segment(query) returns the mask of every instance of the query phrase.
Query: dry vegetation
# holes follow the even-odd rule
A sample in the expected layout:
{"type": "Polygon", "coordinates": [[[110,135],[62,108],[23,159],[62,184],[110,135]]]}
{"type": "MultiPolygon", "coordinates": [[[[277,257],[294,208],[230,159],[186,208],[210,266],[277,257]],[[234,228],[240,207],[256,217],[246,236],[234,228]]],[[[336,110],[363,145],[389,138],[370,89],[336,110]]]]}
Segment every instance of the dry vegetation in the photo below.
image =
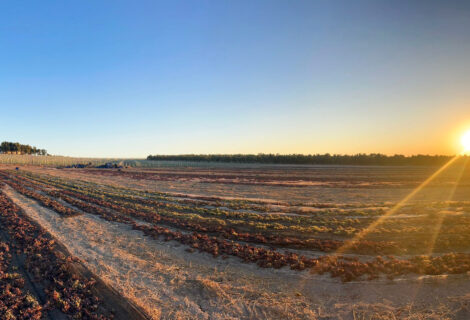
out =
{"type": "Polygon", "coordinates": [[[108,170],[96,169],[60,169],[29,167],[15,171],[6,167],[0,173],[0,179],[5,183],[4,192],[32,218],[62,243],[94,273],[153,318],[306,318],[385,319],[456,318],[468,316],[468,274],[470,270],[470,201],[466,200],[470,175],[466,167],[460,162],[390,217],[382,217],[436,168],[426,167],[308,167],[230,166],[214,168],[199,167],[108,170]]]}
{"type": "Polygon", "coordinates": [[[81,163],[83,164],[90,163],[97,165],[103,164],[109,161],[112,161],[112,159],[83,158],[66,157],[62,156],[38,155],[31,155],[9,154],[0,154],[0,164],[9,165],[7,164],[16,165],[23,165],[46,166],[66,166],[81,163]]]}

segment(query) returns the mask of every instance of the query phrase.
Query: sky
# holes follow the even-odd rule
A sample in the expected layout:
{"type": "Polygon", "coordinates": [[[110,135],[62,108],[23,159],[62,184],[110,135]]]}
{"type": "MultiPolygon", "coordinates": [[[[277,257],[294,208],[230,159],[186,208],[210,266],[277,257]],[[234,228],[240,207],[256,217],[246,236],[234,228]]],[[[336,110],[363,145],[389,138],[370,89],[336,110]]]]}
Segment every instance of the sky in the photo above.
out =
{"type": "Polygon", "coordinates": [[[153,154],[226,153],[317,153],[454,154],[459,152],[459,137],[470,125],[470,1],[277,1],[273,0],[261,1],[118,1],[0,1],[0,140],[17,141],[46,149],[52,154],[90,157],[117,157],[138,158],[153,154]]]}

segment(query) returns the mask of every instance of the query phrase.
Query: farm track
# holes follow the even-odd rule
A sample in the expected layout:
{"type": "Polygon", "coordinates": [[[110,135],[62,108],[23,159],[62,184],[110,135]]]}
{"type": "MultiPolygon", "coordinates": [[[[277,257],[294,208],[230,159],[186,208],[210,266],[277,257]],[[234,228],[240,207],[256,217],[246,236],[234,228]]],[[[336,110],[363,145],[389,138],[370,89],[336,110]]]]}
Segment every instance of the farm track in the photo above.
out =
{"type": "MultiPolygon", "coordinates": [[[[70,253],[38,225],[32,221],[14,204],[1,192],[0,197],[0,239],[13,249],[11,256],[13,263],[24,279],[22,283],[26,284],[25,288],[36,296],[39,302],[35,302],[29,298],[30,303],[35,309],[35,315],[30,315],[27,307],[23,305],[22,310],[16,310],[20,314],[8,311],[19,319],[38,319],[44,317],[52,319],[67,319],[71,317],[83,319],[132,319],[137,320],[146,319],[143,313],[123,299],[112,289],[107,286],[70,255],[70,253]]],[[[5,297],[0,297],[0,301],[4,301],[5,297]]]]}
{"type": "Polygon", "coordinates": [[[228,318],[245,319],[259,319],[263,318],[276,319],[312,319],[312,312],[307,301],[292,294],[286,295],[289,285],[287,280],[278,284],[277,278],[271,272],[290,277],[295,280],[310,275],[307,273],[302,274],[287,269],[267,271],[252,264],[240,263],[238,258],[220,259],[213,259],[206,253],[188,253],[183,246],[174,241],[167,242],[154,240],[128,225],[104,220],[98,216],[86,213],[72,218],[64,218],[47,208],[40,206],[35,200],[27,198],[16,192],[11,187],[6,187],[6,192],[29,216],[47,229],[76,256],[80,258],[92,271],[127,298],[131,300],[158,319],[224,319],[228,318]],[[266,281],[275,281],[270,284],[278,287],[273,291],[266,292],[266,281]]]}

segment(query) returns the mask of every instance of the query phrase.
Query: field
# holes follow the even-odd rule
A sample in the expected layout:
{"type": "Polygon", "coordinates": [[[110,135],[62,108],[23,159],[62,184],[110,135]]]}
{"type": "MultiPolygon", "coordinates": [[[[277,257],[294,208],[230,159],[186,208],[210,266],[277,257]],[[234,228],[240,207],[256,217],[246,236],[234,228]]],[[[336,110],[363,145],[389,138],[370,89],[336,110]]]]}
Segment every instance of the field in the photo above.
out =
{"type": "Polygon", "coordinates": [[[15,170],[15,166],[0,165],[0,264],[3,290],[1,316],[22,319],[47,317],[60,319],[65,316],[95,319],[109,318],[136,319],[400,319],[466,319],[470,317],[470,168],[464,160],[456,162],[423,187],[423,182],[440,168],[427,166],[321,166],[208,164],[153,162],[122,169],[72,169],[27,165],[15,170]]]}

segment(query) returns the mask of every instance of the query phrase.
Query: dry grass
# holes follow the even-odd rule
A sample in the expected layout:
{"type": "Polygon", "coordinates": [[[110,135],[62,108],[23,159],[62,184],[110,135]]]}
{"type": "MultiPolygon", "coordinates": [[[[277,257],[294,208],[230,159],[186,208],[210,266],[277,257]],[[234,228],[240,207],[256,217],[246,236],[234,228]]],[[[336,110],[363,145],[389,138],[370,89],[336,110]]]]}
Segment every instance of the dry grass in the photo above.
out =
{"type": "MultiPolygon", "coordinates": [[[[343,284],[335,279],[287,269],[273,270],[260,269],[256,265],[244,264],[233,258],[225,260],[211,258],[208,254],[184,252],[185,247],[172,242],[161,242],[153,240],[121,224],[106,222],[94,216],[86,215],[63,220],[50,210],[42,208],[9,189],[7,193],[18,204],[24,208],[29,215],[47,229],[75,255],[83,260],[87,267],[126,297],[140,306],[156,319],[335,319],[356,320],[375,319],[384,320],[407,319],[411,320],[432,319],[470,319],[469,303],[470,281],[468,275],[443,277],[404,277],[393,281],[381,280],[343,284]]],[[[239,186],[212,184],[156,181],[152,182],[113,177],[97,176],[83,170],[64,170],[31,167],[33,171],[69,178],[150,190],[209,194],[222,194],[226,196],[269,197],[273,199],[307,199],[314,202],[328,201],[340,204],[354,202],[388,205],[385,201],[397,201],[408,189],[387,189],[283,188],[275,188],[263,186],[239,186]]],[[[422,197],[435,200],[437,195],[446,196],[440,187],[432,187],[422,197]]],[[[460,197],[468,197],[468,189],[462,188],[460,197]]],[[[453,214],[452,208],[441,214],[453,214]]]]}
{"type": "Polygon", "coordinates": [[[343,284],[335,280],[306,273],[293,272],[287,269],[275,270],[260,269],[253,265],[240,263],[237,259],[211,259],[208,255],[198,253],[190,254],[184,251],[184,247],[172,242],[163,243],[147,238],[139,232],[117,223],[107,222],[88,214],[68,219],[60,218],[57,214],[23,197],[7,187],[6,192],[30,216],[48,230],[91,270],[125,297],[138,305],[155,319],[346,319],[350,320],[381,319],[408,319],[412,320],[429,319],[465,319],[458,315],[470,316],[467,305],[470,300],[468,295],[459,296],[456,287],[468,293],[469,281],[443,283],[406,281],[396,282],[370,282],[343,284]],[[413,304],[406,294],[417,288],[421,289],[413,295],[417,298],[413,304]],[[457,295],[448,299],[453,293],[457,295]]]}
{"type": "Polygon", "coordinates": [[[248,319],[259,318],[282,319],[289,318],[310,319],[316,315],[305,299],[300,299],[294,295],[284,294],[287,289],[286,283],[280,283],[277,289],[271,290],[260,285],[267,282],[252,266],[242,264],[233,259],[228,266],[226,261],[219,260],[215,263],[204,254],[190,254],[184,251],[184,247],[171,243],[160,243],[145,237],[140,233],[120,224],[107,222],[87,214],[71,219],[63,219],[53,212],[38,205],[7,188],[5,192],[29,214],[70,250],[72,254],[82,259],[88,268],[123,295],[141,307],[155,319],[248,319]]]}

